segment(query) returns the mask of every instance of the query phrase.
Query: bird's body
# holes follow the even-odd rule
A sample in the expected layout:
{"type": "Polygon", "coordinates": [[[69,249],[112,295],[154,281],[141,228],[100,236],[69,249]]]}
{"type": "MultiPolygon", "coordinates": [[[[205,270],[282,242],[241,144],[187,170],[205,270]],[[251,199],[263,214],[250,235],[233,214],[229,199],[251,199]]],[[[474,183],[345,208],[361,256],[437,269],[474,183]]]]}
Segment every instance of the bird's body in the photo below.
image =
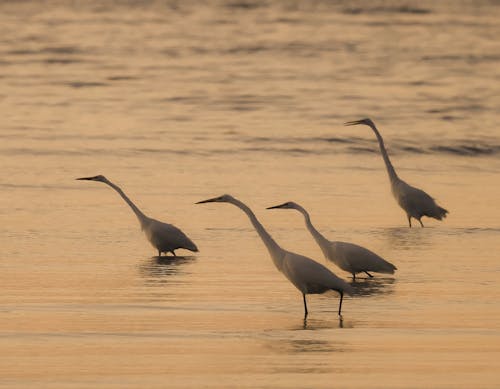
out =
{"type": "Polygon", "coordinates": [[[391,181],[391,188],[393,195],[400,206],[406,213],[410,228],[411,226],[411,218],[417,219],[423,228],[423,224],[421,218],[425,216],[441,220],[446,217],[448,211],[438,205],[432,197],[422,190],[414,187],[399,179],[394,182],[391,181]]]}
{"type": "Polygon", "coordinates": [[[287,202],[277,206],[270,207],[267,209],[294,209],[303,214],[307,228],[317,243],[326,258],[334,263],[343,270],[352,274],[354,280],[357,273],[366,273],[371,277],[370,272],[393,274],[397,268],[392,264],[373,252],[361,246],[352,243],[337,241],[330,241],[324,236],[313,226],[308,213],[303,207],[296,203],[292,202],[287,202]]]}
{"type": "Polygon", "coordinates": [[[357,273],[366,273],[370,276],[370,272],[392,274],[398,269],[393,265],[375,253],[361,246],[352,243],[337,241],[331,241],[328,249],[327,258],[333,262],[343,270],[352,274],[354,279],[357,273]]]}
{"type": "Polygon", "coordinates": [[[174,250],[182,248],[195,252],[199,251],[198,250],[197,246],[178,228],[171,224],[166,223],[153,219],[149,219],[149,224],[144,227],[143,229],[147,238],[158,251],[160,257],[162,253],[166,253],[171,252],[174,256],[175,254],[174,250]]]}
{"type": "Polygon", "coordinates": [[[173,225],[156,220],[145,215],[139,209],[125,194],[120,188],[105,177],[101,175],[97,175],[99,176],[78,178],[77,180],[87,180],[103,182],[115,190],[131,208],[139,220],[141,227],[150,243],[158,250],[159,257],[163,253],[171,252],[174,256],[176,255],[174,250],[182,248],[195,252],[199,251],[198,250],[197,246],[178,228],[173,225]]]}
{"type": "Polygon", "coordinates": [[[335,290],[341,295],[338,313],[341,314],[342,301],[344,293],[352,294],[352,287],[338,277],[326,267],[315,261],[305,256],[288,251],[280,247],[260,223],[250,208],[240,201],[229,195],[223,195],[218,197],[198,202],[198,203],[217,202],[223,202],[230,203],[236,206],[246,213],[255,229],[266,246],[276,268],[302,293],[303,297],[305,317],[308,313],[306,299],[306,294],[320,294],[330,290],[335,290]]]}
{"type": "Polygon", "coordinates": [[[382,136],[371,119],[364,119],[345,123],[345,125],[354,125],[363,124],[369,126],[373,131],[378,141],[380,150],[389,176],[391,186],[391,190],[398,204],[406,213],[409,225],[411,228],[411,218],[417,219],[423,228],[421,218],[425,216],[441,220],[446,217],[448,211],[437,204],[432,197],[422,190],[414,187],[401,180],[396,173],[387,153],[382,136]]]}

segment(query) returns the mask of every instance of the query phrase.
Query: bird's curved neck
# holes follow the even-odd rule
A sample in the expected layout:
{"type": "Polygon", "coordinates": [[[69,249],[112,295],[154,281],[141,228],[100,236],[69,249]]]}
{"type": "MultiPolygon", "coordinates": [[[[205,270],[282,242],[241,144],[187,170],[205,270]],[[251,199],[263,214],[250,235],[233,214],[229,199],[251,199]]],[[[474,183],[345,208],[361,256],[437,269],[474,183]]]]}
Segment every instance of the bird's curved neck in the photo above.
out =
{"type": "Polygon", "coordinates": [[[277,244],[269,233],[265,229],[248,206],[238,200],[234,199],[231,203],[239,208],[246,213],[255,229],[264,243],[269,252],[276,267],[281,271],[282,267],[283,258],[285,251],[277,244]]]}
{"type": "Polygon", "coordinates": [[[399,179],[391,162],[387,153],[383,139],[381,135],[375,125],[370,125],[371,128],[375,134],[377,138],[382,156],[386,166],[387,172],[389,176],[391,183],[395,182],[399,179]]]}
{"type": "Polygon", "coordinates": [[[327,256],[328,250],[329,242],[313,225],[310,219],[309,213],[303,208],[302,207],[297,205],[297,210],[303,214],[305,221],[306,226],[309,231],[317,243],[320,247],[324,255],[327,256]]]}
{"type": "Polygon", "coordinates": [[[105,182],[118,193],[130,207],[133,211],[141,224],[141,227],[144,228],[148,223],[150,219],[145,215],[142,212],[125,194],[118,186],[109,181],[105,182]]]}

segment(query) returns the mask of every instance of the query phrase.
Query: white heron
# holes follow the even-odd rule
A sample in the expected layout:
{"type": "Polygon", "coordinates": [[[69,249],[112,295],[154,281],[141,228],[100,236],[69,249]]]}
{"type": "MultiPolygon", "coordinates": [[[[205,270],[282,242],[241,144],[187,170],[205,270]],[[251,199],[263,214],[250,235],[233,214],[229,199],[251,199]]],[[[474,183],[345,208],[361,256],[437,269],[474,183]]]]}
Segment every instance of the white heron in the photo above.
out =
{"type": "Polygon", "coordinates": [[[366,273],[369,277],[373,277],[370,272],[393,274],[397,268],[392,264],[373,252],[361,246],[347,242],[335,241],[330,241],[321,234],[312,224],[308,212],[301,206],[294,202],[288,202],[275,206],[269,207],[266,209],[294,209],[303,214],[306,226],[327,259],[334,263],[343,270],[352,274],[354,281],[357,273],[366,273]]]}
{"type": "Polygon", "coordinates": [[[399,178],[392,165],[385,147],[383,139],[375,125],[371,119],[367,118],[359,120],[346,122],[346,126],[363,124],[369,126],[373,131],[377,138],[382,156],[384,160],[390,181],[393,195],[400,206],[406,213],[408,220],[409,226],[412,227],[411,220],[412,217],[419,221],[421,227],[425,227],[420,219],[425,216],[441,220],[446,217],[448,211],[437,204],[433,198],[425,192],[408,184],[399,178]]]}
{"type": "Polygon", "coordinates": [[[140,223],[141,227],[150,243],[158,250],[158,255],[170,252],[176,257],[175,250],[181,248],[196,252],[198,251],[197,246],[179,229],[172,224],[164,223],[149,217],[142,213],[139,209],[125,194],[118,186],[111,182],[104,175],[96,175],[98,176],[77,178],[77,180],[86,180],[102,182],[108,185],[118,193],[130,207],[137,217],[140,223]]]}
{"type": "Polygon", "coordinates": [[[307,257],[287,251],[279,246],[258,220],[250,208],[240,201],[229,195],[227,194],[221,196],[201,201],[196,204],[215,202],[223,202],[232,204],[241,209],[249,218],[252,224],[267,248],[275,266],[303,295],[304,311],[304,316],[307,317],[308,313],[306,298],[306,294],[321,294],[329,290],[337,291],[340,295],[340,299],[338,311],[339,317],[341,314],[342,303],[344,293],[352,294],[352,287],[344,281],[338,277],[326,267],[307,257]]]}

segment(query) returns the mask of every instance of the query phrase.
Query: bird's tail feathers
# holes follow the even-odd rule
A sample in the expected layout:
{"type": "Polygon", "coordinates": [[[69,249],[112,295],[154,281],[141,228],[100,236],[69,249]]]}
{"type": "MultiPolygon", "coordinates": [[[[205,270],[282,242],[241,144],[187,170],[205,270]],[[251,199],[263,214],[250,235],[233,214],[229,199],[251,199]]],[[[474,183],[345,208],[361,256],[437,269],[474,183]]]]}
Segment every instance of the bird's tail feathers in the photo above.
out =
{"type": "Polygon", "coordinates": [[[398,269],[394,266],[392,264],[389,268],[389,266],[385,268],[381,269],[379,269],[375,272],[386,274],[394,274],[395,270],[397,270],[398,269]]]}
{"type": "Polygon", "coordinates": [[[449,212],[449,211],[439,206],[436,208],[438,209],[438,213],[436,217],[439,220],[441,220],[446,217],[449,212]]]}
{"type": "Polygon", "coordinates": [[[194,242],[189,242],[189,245],[185,245],[189,247],[184,247],[187,249],[193,252],[198,252],[199,250],[196,245],[196,244],[192,243],[194,242]]]}

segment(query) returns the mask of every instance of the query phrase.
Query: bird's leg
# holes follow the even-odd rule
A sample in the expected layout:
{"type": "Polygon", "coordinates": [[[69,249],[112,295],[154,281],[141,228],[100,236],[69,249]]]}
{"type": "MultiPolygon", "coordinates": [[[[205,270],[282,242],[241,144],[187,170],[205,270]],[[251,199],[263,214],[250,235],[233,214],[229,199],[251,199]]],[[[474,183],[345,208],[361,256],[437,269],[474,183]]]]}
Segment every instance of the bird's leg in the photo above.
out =
{"type": "Polygon", "coordinates": [[[356,274],[354,273],[352,273],[353,282],[357,281],[356,280],[356,274]]]}
{"type": "Polygon", "coordinates": [[[338,315],[341,316],[341,310],[343,298],[343,291],[338,292],[340,293],[340,299],[339,306],[338,315]]]}
{"type": "Polygon", "coordinates": [[[304,311],[304,318],[305,320],[308,314],[307,304],[306,301],[306,296],[303,292],[304,311]]]}
{"type": "Polygon", "coordinates": [[[423,223],[422,223],[421,219],[418,219],[419,222],[422,228],[424,227],[423,223]]]}
{"type": "Polygon", "coordinates": [[[161,252],[162,251],[158,250],[158,256],[161,257],[161,252]]]}
{"type": "Polygon", "coordinates": [[[372,276],[369,272],[365,271],[363,272],[365,273],[371,278],[373,278],[373,274],[372,276]]]}
{"type": "Polygon", "coordinates": [[[407,215],[408,220],[409,224],[410,229],[412,227],[411,220],[411,216],[409,215],[407,215]]]}

